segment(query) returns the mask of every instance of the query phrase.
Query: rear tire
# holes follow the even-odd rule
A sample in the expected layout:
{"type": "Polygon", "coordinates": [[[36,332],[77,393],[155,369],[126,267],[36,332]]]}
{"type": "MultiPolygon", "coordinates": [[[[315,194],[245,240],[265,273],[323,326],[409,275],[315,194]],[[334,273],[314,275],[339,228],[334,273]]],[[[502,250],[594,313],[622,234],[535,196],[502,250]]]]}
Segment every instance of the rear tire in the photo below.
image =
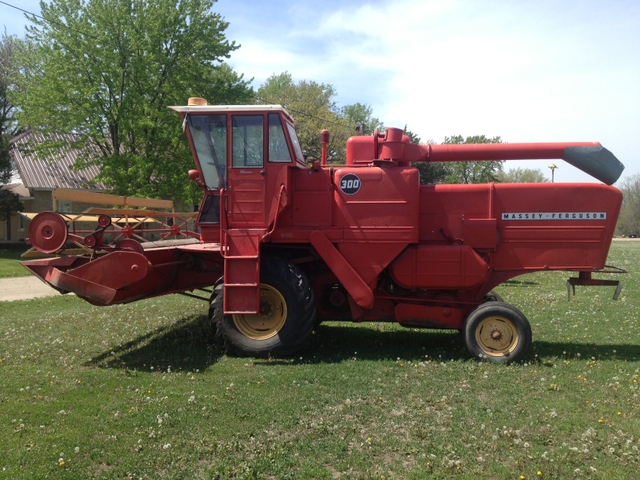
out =
{"type": "Polygon", "coordinates": [[[485,295],[483,299],[483,303],[486,302],[493,302],[497,301],[500,302],[504,302],[504,300],[498,293],[493,290],[491,290],[485,295]]]}
{"type": "Polygon", "coordinates": [[[229,354],[240,356],[266,357],[274,355],[289,355],[300,349],[311,334],[316,320],[316,310],[314,294],[309,279],[298,267],[279,257],[263,256],[261,263],[260,313],[251,315],[223,315],[223,283],[217,284],[211,297],[210,316],[214,328],[216,341],[221,348],[229,354]]]}
{"type": "Polygon", "coordinates": [[[465,344],[472,355],[482,360],[500,363],[511,363],[521,360],[525,355],[530,347],[532,339],[531,327],[525,316],[515,306],[495,301],[489,301],[476,308],[466,319],[463,329],[465,344]]]}

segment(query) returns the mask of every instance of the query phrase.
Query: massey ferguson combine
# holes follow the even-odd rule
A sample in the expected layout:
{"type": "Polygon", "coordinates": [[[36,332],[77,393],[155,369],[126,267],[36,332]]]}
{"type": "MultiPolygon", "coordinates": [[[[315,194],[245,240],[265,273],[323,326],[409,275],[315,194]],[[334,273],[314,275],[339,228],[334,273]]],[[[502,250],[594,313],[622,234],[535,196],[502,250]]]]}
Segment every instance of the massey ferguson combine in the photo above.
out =
{"type": "MultiPolygon", "coordinates": [[[[170,107],[179,113],[197,165],[188,175],[204,192],[196,224],[198,232],[185,239],[175,226],[169,239],[148,243],[135,241],[132,231],[116,230],[110,215],[100,215],[97,229],[80,235],[61,215],[49,212],[36,216],[29,227],[29,241],[38,250],[58,257],[22,262],[25,267],[61,293],[71,292],[97,306],[123,303],[166,294],[208,290],[209,312],[217,340],[228,353],[253,356],[287,355],[299,350],[320,321],[339,320],[396,322],[407,327],[461,330],[470,354],[487,361],[510,362],[522,359],[531,343],[531,328],[524,314],[503,300],[491,289],[514,277],[535,271],[577,271],[566,287],[601,285],[620,286],[617,281],[592,278],[593,273],[621,272],[605,264],[622,200],[621,192],[612,186],[625,167],[599,143],[413,145],[400,129],[388,128],[384,133],[350,138],[346,146],[346,165],[325,165],[325,157],[308,168],[296,135],[292,118],[281,106],[210,106],[200,99],[191,99],[188,106],[170,107]],[[600,183],[420,185],[418,171],[411,163],[512,159],[562,159],[597,178],[600,183]],[[70,246],[84,248],[85,255],[63,255],[70,246]],[[106,241],[116,233],[125,240],[114,242],[106,241]]],[[[323,144],[328,143],[328,133],[323,132],[323,144]]]]}

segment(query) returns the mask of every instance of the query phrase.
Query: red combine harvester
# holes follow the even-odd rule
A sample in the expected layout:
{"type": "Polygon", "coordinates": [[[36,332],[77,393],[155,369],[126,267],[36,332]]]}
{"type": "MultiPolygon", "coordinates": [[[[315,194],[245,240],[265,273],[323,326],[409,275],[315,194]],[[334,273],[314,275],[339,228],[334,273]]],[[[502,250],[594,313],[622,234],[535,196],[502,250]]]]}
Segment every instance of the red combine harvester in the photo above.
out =
{"type": "MultiPolygon", "coordinates": [[[[395,321],[404,326],[461,330],[470,353],[479,358],[500,363],[521,360],[531,343],[531,328],[525,316],[491,290],[511,278],[531,272],[561,270],[579,273],[567,281],[567,288],[583,285],[612,285],[620,291],[619,281],[594,279],[592,273],[623,272],[605,264],[622,200],[621,192],[612,186],[625,167],[598,143],[439,145],[413,145],[400,129],[389,128],[381,135],[351,137],[346,144],[346,165],[325,165],[326,157],[307,168],[291,117],[281,106],[209,106],[201,99],[191,99],[188,106],[170,107],[181,115],[197,168],[188,174],[205,192],[197,220],[199,237],[143,243],[130,239],[112,245],[105,240],[113,227],[110,215],[100,215],[97,229],[84,236],[71,232],[64,218],[48,211],[35,217],[29,228],[30,244],[44,253],[61,253],[72,243],[87,249],[87,254],[26,261],[23,265],[61,293],[72,292],[95,305],[124,303],[160,295],[210,289],[210,315],[218,342],[231,354],[256,356],[285,355],[300,349],[316,324],[324,320],[395,321]],[[563,159],[604,183],[420,185],[418,171],[411,163],[510,159],[563,159]]],[[[323,132],[323,144],[328,143],[328,133],[323,132]]]]}

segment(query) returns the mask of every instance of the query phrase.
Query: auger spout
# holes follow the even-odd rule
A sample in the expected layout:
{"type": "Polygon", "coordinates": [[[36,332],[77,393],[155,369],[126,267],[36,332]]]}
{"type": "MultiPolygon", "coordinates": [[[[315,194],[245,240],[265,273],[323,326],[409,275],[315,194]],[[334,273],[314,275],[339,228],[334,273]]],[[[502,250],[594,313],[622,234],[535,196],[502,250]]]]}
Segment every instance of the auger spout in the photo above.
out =
{"type": "Polygon", "coordinates": [[[366,137],[351,137],[347,143],[347,164],[364,164],[376,161],[392,160],[400,163],[423,162],[460,162],[506,160],[528,160],[561,159],[575,167],[608,185],[615,183],[623,172],[624,166],[612,153],[597,142],[518,143],[464,144],[412,144],[406,135],[399,129],[389,128],[382,134],[366,137]]]}

